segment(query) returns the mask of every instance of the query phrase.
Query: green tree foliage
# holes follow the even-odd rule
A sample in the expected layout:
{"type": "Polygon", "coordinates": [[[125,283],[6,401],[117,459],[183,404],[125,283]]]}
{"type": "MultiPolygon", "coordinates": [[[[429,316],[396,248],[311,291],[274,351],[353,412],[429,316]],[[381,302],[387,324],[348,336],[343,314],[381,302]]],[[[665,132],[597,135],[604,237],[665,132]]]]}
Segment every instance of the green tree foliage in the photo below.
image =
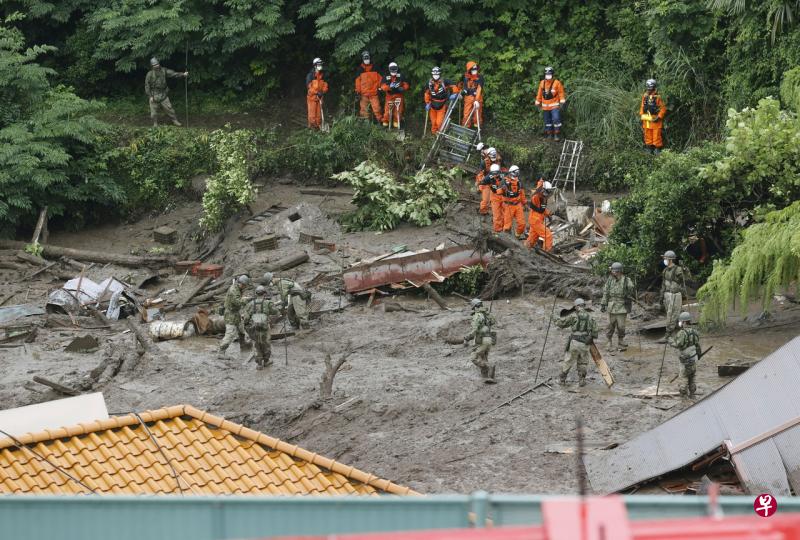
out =
{"type": "Polygon", "coordinates": [[[231,130],[227,128],[213,131],[209,137],[209,143],[217,162],[217,171],[209,180],[203,198],[203,206],[204,214],[200,222],[203,227],[211,232],[221,230],[226,219],[245,207],[255,199],[255,190],[251,183],[249,163],[255,151],[253,133],[247,130],[231,130]]]}
{"type": "Polygon", "coordinates": [[[796,201],[782,210],[769,212],[763,221],[752,225],[743,231],[742,240],[734,250],[728,262],[716,261],[712,275],[698,293],[698,298],[704,301],[703,320],[720,323],[725,321],[731,308],[738,299],[742,314],[746,314],[747,308],[752,300],[760,299],[764,310],[768,307],[774,294],[780,289],[796,284],[800,275],[800,202],[796,201]]]}
{"type": "Polygon", "coordinates": [[[727,256],[735,246],[737,222],[748,219],[762,208],[783,208],[791,201],[800,199],[800,120],[794,115],[781,111],[777,99],[762,99],[757,108],[729,112],[727,127],[728,133],[724,143],[708,143],[683,153],[666,152],[655,162],[652,170],[644,177],[634,180],[630,195],[617,203],[615,210],[617,221],[609,247],[598,260],[601,269],[609,260],[620,259],[644,275],[652,276],[660,253],[667,249],[678,250],[689,243],[690,237],[702,237],[712,244],[720,256],[727,256]]]}
{"type": "Polygon", "coordinates": [[[796,67],[784,73],[780,88],[780,94],[783,105],[800,115],[800,67],[796,67]]]}
{"type": "Polygon", "coordinates": [[[52,49],[43,46],[25,47],[21,32],[0,23],[0,228],[7,232],[29,223],[44,205],[48,206],[50,215],[67,217],[80,221],[89,205],[110,205],[123,199],[123,192],[108,174],[105,163],[101,158],[103,139],[109,127],[92,116],[99,108],[98,104],[78,98],[68,87],[50,85],[49,79],[54,72],[37,64],[37,58],[52,49]]]}

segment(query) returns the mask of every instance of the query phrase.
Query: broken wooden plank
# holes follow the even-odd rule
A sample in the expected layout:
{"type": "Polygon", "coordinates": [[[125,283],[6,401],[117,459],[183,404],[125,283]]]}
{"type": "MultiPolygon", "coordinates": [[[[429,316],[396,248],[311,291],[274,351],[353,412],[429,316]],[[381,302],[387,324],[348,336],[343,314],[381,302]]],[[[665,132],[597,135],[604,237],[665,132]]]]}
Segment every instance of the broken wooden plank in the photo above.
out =
{"type": "Polygon", "coordinates": [[[300,188],[299,191],[302,194],[308,195],[325,196],[335,196],[350,197],[354,196],[352,192],[337,190],[326,189],[304,188],[300,188]]]}
{"type": "Polygon", "coordinates": [[[442,297],[431,287],[429,283],[424,283],[420,286],[429,296],[432,299],[438,304],[441,309],[445,310],[449,310],[449,308],[442,297]]]}
{"type": "Polygon", "coordinates": [[[159,354],[159,349],[141,329],[140,330],[130,317],[126,321],[127,326],[134,334],[138,342],[142,345],[146,352],[155,355],[159,354]]]}
{"type": "Polygon", "coordinates": [[[15,255],[18,260],[39,266],[45,265],[49,262],[42,258],[24,251],[17,251],[15,255]]]}
{"type": "Polygon", "coordinates": [[[206,277],[193,289],[190,292],[184,300],[179,304],[178,303],[177,309],[182,309],[187,303],[204,289],[214,278],[212,277],[206,277]]]}
{"type": "Polygon", "coordinates": [[[40,376],[34,376],[33,379],[34,382],[47,386],[60,393],[71,396],[78,396],[81,392],[75,389],[55,382],[40,376]]]}
{"type": "Polygon", "coordinates": [[[41,234],[46,222],[47,216],[48,208],[46,205],[41,211],[30,243],[34,245],[38,243],[41,234]]]}
{"type": "Polygon", "coordinates": [[[592,358],[604,380],[609,389],[613,386],[615,382],[608,366],[594,343],[590,344],[590,351],[592,358]]]}

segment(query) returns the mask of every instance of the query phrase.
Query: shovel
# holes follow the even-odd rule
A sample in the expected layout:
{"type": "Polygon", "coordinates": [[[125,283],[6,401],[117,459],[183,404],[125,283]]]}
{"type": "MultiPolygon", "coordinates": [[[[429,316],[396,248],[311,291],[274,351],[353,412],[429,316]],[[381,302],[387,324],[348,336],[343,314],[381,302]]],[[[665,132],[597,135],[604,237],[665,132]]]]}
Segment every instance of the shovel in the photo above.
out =
{"type": "Polygon", "coordinates": [[[429,112],[427,109],[425,112],[425,118],[423,131],[422,136],[422,138],[424,138],[427,131],[427,126],[428,122],[429,112]]]}
{"type": "MultiPolygon", "coordinates": [[[[400,128],[400,121],[401,121],[399,108],[400,109],[401,100],[397,97],[394,101],[394,109],[396,113],[397,123],[398,127],[397,128],[397,138],[400,142],[405,140],[405,131],[400,128]]],[[[390,124],[390,130],[391,128],[391,122],[390,124]]]]}
{"type": "Polygon", "coordinates": [[[329,133],[330,131],[330,126],[326,123],[324,113],[323,104],[323,100],[324,99],[320,98],[320,108],[321,122],[321,126],[320,130],[324,133],[329,133]]]}

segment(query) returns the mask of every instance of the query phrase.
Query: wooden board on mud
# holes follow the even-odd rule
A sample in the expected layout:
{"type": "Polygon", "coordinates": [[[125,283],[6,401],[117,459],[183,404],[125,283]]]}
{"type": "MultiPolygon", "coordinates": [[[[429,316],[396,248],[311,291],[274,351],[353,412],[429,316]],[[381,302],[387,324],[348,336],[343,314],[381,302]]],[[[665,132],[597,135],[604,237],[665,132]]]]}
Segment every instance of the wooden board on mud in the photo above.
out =
{"type": "Polygon", "coordinates": [[[610,389],[615,382],[608,366],[594,343],[592,343],[590,347],[590,351],[592,358],[605,382],[610,389]]]}

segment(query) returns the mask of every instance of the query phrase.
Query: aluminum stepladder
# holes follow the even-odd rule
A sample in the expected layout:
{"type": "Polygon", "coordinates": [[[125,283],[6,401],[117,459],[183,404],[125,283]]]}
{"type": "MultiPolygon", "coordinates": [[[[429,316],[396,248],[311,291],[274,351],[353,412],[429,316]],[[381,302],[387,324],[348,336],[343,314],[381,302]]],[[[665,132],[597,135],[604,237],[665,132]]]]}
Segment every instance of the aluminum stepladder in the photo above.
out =
{"type": "Polygon", "coordinates": [[[476,143],[480,141],[480,129],[470,129],[451,121],[453,112],[457,109],[457,104],[461,98],[460,93],[457,98],[449,103],[447,113],[440,129],[437,133],[434,143],[423,165],[423,169],[433,160],[451,166],[456,166],[471,170],[466,164],[476,143]]]}
{"type": "Polygon", "coordinates": [[[558,166],[552,181],[554,187],[565,192],[571,183],[573,195],[575,197],[576,187],[577,171],[583,147],[583,141],[577,140],[567,140],[565,139],[562,146],[562,150],[558,166]]]}

